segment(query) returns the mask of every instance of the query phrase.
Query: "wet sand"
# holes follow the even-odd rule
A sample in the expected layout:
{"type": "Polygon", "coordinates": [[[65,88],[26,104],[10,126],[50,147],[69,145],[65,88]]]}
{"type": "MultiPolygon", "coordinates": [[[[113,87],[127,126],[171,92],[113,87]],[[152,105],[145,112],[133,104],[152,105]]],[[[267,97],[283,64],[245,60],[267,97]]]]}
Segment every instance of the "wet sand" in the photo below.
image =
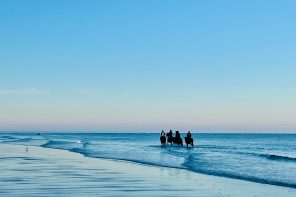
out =
{"type": "Polygon", "coordinates": [[[263,184],[233,179],[205,175],[192,172],[186,170],[142,165],[129,162],[125,162],[85,157],[79,154],[73,153],[67,151],[28,146],[0,144],[0,196],[88,196],[204,196],[238,196],[242,197],[247,196],[280,196],[291,197],[296,195],[296,189],[284,187],[263,184]]]}

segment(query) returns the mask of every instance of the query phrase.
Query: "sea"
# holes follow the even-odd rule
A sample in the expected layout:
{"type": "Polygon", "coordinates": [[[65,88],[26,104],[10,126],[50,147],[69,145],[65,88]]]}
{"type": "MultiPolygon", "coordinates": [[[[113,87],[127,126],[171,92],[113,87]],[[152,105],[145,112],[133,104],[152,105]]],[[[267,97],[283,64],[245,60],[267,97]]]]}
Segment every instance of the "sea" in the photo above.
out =
{"type": "MultiPolygon", "coordinates": [[[[160,144],[160,133],[39,133],[0,133],[0,143],[15,144],[30,146],[38,146],[46,148],[61,149],[81,154],[87,157],[100,158],[132,162],[144,165],[159,166],[163,167],[184,169],[190,171],[209,175],[225,177],[287,187],[296,188],[296,134],[244,134],[210,133],[193,133],[194,143],[195,147],[182,147],[167,145],[163,147],[160,144]]],[[[182,137],[186,135],[183,132],[182,137]]]]}

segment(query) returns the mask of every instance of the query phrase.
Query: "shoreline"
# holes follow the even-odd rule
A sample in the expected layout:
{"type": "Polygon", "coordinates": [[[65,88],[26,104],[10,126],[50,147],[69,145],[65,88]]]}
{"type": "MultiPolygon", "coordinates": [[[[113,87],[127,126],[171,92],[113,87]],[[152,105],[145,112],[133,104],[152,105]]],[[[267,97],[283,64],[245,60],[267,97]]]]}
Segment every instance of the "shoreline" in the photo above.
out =
{"type": "Polygon", "coordinates": [[[178,167],[162,165],[159,165],[151,163],[138,161],[135,161],[127,159],[120,159],[104,157],[91,157],[78,152],[63,149],[55,148],[51,148],[40,146],[43,148],[49,149],[53,149],[67,151],[71,153],[79,154],[83,156],[83,157],[99,159],[108,160],[116,162],[121,162],[133,164],[137,165],[141,165],[151,167],[157,167],[174,169],[179,170],[185,170],[193,173],[210,176],[217,177],[225,178],[229,179],[233,179],[241,181],[245,181],[255,183],[261,184],[268,185],[283,187],[292,188],[296,189],[295,185],[291,184],[289,185],[278,182],[274,183],[275,182],[268,182],[264,180],[253,180],[253,178],[243,178],[235,176],[223,175],[212,174],[205,172],[201,172],[195,171],[185,167],[178,167]]]}
{"type": "Polygon", "coordinates": [[[6,150],[0,153],[1,164],[0,165],[0,180],[5,180],[0,183],[1,190],[0,195],[11,196],[47,196],[53,192],[61,193],[61,196],[73,196],[73,194],[80,196],[96,196],[100,193],[100,196],[175,196],[183,195],[181,196],[277,196],[281,195],[288,196],[294,196],[296,191],[294,188],[278,186],[216,176],[201,174],[183,169],[171,168],[138,163],[130,161],[87,157],[81,154],[65,150],[56,149],[33,146],[2,144],[0,142],[0,150],[6,150]],[[17,188],[21,185],[26,185],[25,189],[24,187],[17,188]],[[25,177],[20,179],[11,177],[25,177]],[[24,194],[24,188],[28,193],[24,194]],[[28,175],[28,172],[35,172],[28,175]],[[28,146],[28,152],[25,151],[28,146]]]}
{"type": "MultiPolygon", "coordinates": [[[[42,145],[39,147],[45,148],[61,150],[65,150],[69,152],[79,154],[85,157],[91,158],[95,158],[100,159],[109,160],[117,162],[127,162],[132,164],[148,166],[155,167],[162,167],[174,169],[186,170],[190,172],[205,175],[211,176],[218,177],[233,179],[251,182],[262,184],[277,186],[292,188],[296,189],[295,184],[290,184],[279,182],[273,181],[269,181],[262,179],[251,177],[245,177],[233,175],[225,174],[210,173],[205,171],[196,171],[189,168],[183,167],[174,166],[157,164],[153,163],[145,162],[138,160],[127,159],[117,158],[98,156],[88,156],[88,155],[78,151],[70,150],[59,148],[55,148],[47,147],[42,145]]],[[[170,146],[168,146],[168,148],[173,148],[170,146]]]]}

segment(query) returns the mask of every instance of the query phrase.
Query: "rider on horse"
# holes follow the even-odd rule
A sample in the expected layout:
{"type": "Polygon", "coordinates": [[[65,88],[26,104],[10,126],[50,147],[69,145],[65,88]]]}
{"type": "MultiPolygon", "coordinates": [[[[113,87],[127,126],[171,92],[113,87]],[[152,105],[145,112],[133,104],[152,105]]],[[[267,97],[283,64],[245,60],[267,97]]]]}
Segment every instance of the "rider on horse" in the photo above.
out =
{"type": "Polygon", "coordinates": [[[193,144],[193,138],[191,136],[190,130],[189,132],[188,130],[187,137],[185,137],[185,141],[188,148],[188,144],[191,144],[191,146],[195,146],[193,144]]]}
{"type": "Polygon", "coordinates": [[[172,141],[173,141],[173,143],[178,145],[179,146],[183,146],[183,141],[179,132],[180,131],[176,131],[175,136],[172,141]]]}
{"type": "Polygon", "coordinates": [[[167,139],[167,141],[169,144],[170,142],[172,146],[172,142],[173,134],[171,129],[166,135],[167,139]]]}
{"type": "Polygon", "coordinates": [[[166,143],[166,139],[164,130],[162,130],[160,138],[161,145],[165,146],[166,143]]]}

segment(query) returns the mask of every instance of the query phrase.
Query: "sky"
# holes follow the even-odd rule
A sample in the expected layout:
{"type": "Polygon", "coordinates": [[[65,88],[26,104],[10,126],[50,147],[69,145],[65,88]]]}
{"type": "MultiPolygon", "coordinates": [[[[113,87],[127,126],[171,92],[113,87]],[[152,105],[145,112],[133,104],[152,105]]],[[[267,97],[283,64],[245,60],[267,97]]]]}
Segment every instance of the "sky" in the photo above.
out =
{"type": "Polygon", "coordinates": [[[167,129],[191,130],[195,132],[296,132],[296,2],[292,0],[277,1],[273,0],[151,0],[142,1],[134,0],[83,1],[70,0],[1,0],[0,5],[0,131],[91,131],[114,132],[146,132],[167,129]]]}

